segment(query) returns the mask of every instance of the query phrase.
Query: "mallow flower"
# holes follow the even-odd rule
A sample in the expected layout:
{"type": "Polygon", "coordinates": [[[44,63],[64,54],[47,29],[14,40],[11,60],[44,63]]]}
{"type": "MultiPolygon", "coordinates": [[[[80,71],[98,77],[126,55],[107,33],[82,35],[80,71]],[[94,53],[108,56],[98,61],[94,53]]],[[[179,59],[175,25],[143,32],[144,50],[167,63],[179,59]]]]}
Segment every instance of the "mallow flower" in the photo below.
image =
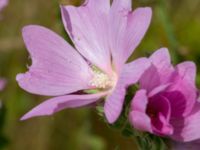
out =
{"type": "Polygon", "coordinates": [[[21,119],[22,120],[37,116],[50,115],[65,108],[71,108],[83,106],[94,103],[100,99],[105,98],[104,111],[107,119],[109,123],[113,123],[117,119],[121,112],[126,91],[126,87],[137,82],[143,72],[149,65],[149,61],[145,58],[141,58],[129,63],[125,64],[127,60],[134,50],[138,45],[146,32],[150,22],[152,13],[150,8],[138,8],[132,12],[131,4],[131,0],[114,0],[110,7],[110,0],[87,0],[81,7],[67,6],[61,6],[62,19],[66,30],[74,45],[74,48],[70,45],[58,35],[46,28],[36,25],[31,25],[24,27],[22,32],[24,41],[32,59],[32,64],[29,68],[28,72],[22,74],[18,74],[16,78],[20,87],[31,93],[48,96],[54,96],[54,97],[42,103],[23,116],[21,119]],[[92,90],[99,91],[92,94],[87,93],[92,90]]]}
{"type": "Polygon", "coordinates": [[[148,132],[156,135],[170,138],[173,140],[181,142],[187,142],[195,140],[200,138],[200,133],[199,129],[200,123],[200,105],[197,100],[198,96],[197,90],[195,85],[196,67],[194,63],[190,61],[183,62],[174,67],[171,64],[170,57],[167,49],[162,48],[151,55],[149,59],[151,62],[151,67],[145,71],[141,78],[139,82],[139,89],[133,98],[131,105],[131,109],[129,115],[129,119],[131,123],[135,128],[139,130],[148,132]]]}

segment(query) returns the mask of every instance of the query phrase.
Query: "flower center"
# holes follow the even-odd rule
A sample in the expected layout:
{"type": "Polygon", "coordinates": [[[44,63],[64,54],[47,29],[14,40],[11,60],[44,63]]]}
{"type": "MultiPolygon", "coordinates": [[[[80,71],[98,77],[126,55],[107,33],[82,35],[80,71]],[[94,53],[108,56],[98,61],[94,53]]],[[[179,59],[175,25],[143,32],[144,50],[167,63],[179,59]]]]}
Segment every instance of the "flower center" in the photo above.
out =
{"type": "Polygon", "coordinates": [[[114,79],[111,78],[106,74],[100,70],[96,67],[92,66],[93,73],[93,77],[92,79],[89,83],[90,85],[95,87],[98,88],[102,89],[106,89],[110,88],[114,86],[114,79]]]}
{"type": "Polygon", "coordinates": [[[157,116],[157,112],[151,108],[147,107],[147,108],[146,112],[148,116],[152,119],[152,118],[156,118],[157,116]]]}

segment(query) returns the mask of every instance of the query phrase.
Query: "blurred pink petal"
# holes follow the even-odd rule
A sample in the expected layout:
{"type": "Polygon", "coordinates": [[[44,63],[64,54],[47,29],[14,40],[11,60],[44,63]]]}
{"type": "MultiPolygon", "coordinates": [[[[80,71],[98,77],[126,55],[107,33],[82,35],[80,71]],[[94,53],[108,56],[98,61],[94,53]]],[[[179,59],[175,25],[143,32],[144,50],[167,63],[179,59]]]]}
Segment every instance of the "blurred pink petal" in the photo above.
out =
{"type": "Polygon", "coordinates": [[[0,11],[6,7],[7,6],[9,1],[7,0],[0,0],[0,11]]]}
{"type": "Polygon", "coordinates": [[[7,82],[6,79],[0,78],[0,91],[2,91],[5,87],[7,82]]]}

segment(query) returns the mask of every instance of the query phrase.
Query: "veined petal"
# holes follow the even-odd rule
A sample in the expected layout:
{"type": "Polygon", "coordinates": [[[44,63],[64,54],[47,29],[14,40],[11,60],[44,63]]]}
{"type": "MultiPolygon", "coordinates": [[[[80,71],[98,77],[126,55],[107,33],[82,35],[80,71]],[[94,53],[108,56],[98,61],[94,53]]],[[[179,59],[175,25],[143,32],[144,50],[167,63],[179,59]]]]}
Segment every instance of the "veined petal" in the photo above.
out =
{"type": "Polygon", "coordinates": [[[108,37],[107,32],[108,34],[108,17],[109,9],[110,5],[109,0],[88,0],[85,4],[79,7],[69,6],[61,6],[61,10],[63,22],[66,30],[71,38],[77,49],[81,54],[93,64],[97,66],[104,71],[109,74],[110,74],[112,69],[111,64],[111,58],[108,37]]]}
{"type": "Polygon", "coordinates": [[[112,54],[113,62],[118,73],[119,72],[120,72],[121,67],[125,61],[123,56],[122,53],[125,49],[123,49],[123,41],[125,41],[124,37],[125,31],[127,26],[128,14],[131,10],[131,0],[114,0],[111,7],[109,17],[109,31],[110,49],[112,54]]]}
{"type": "Polygon", "coordinates": [[[125,99],[126,89],[125,85],[119,81],[118,82],[115,88],[110,95],[108,95],[105,101],[104,108],[104,112],[107,119],[109,123],[114,123],[118,118],[119,117],[122,110],[124,99],[125,99]]]}
{"type": "Polygon", "coordinates": [[[128,14],[128,21],[124,40],[122,41],[126,42],[124,44],[124,49],[127,50],[125,54],[124,52],[123,55],[126,54],[127,59],[132,53],[135,49],[140,43],[148,29],[150,24],[152,15],[152,11],[150,7],[145,7],[141,8],[138,8],[131,13],[128,14]]]}
{"type": "Polygon", "coordinates": [[[167,48],[162,48],[158,50],[151,55],[149,59],[150,59],[153,64],[157,69],[157,70],[160,75],[160,79],[162,83],[166,83],[169,79],[171,75],[174,70],[172,64],[171,66],[171,61],[169,53],[167,48]]]}
{"type": "Polygon", "coordinates": [[[98,100],[102,97],[106,95],[106,92],[102,93],[95,94],[81,95],[69,95],[52,98],[48,100],[47,100],[36,107],[34,108],[22,117],[21,120],[25,120],[30,118],[40,116],[44,116],[51,115],[57,112],[66,108],[73,108],[78,107],[85,106],[92,103],[97,101],[98,100]]]}
{"type": "MultiPolygon", "coordinates": [[[[149,8],[139,8],[132,12],[131,11],[131,7],[125,5],[124,7],[120,7],[114,11],[110,15],[110,36],[111,50],[113,59],[116,69],[120,71],[121,67],[127,60],[130,56],[134,50],[139,44],[147,30],[148,27],[150,23],[151,17],[151,9],[149,8]]],[[[129,4],[129,0],[125,2],[129,4]]],[[[111,13],[112,11],[112,6],[111,8],[111,13]]],[[[121,1],[121,3],[123,2],[125,1],[121,1]]]]}
{"type": "Polygon", "coordinates": [[[62,95],[84,89],[88,89],[89,87],[88,83],[91,78],[91,72],[90,68],[83,58],[65,41],[55,33],[43,27],[34,25],[30,25],[23,28],[23,35],[24,41],[29,52],[32,60],[32,64],[29,68],[29,71],[23,74],[18,74],[16,78],[20,87],[29,92],[36,94],[52,96],[62,95]]]}
{"type": "Polygon", "coordinates": [[[200,103],[198,102],[196,102],[195,107],[193,110],[193,112],[186,117],[178,119],[176,118],[174,118],[171,122],[175,130],[174,129],[174,134],[170,137],[173,139],[177,141],[185,142],[189,142],[195,140],[200,139],[199,124],[200,126],[200,103]]]}

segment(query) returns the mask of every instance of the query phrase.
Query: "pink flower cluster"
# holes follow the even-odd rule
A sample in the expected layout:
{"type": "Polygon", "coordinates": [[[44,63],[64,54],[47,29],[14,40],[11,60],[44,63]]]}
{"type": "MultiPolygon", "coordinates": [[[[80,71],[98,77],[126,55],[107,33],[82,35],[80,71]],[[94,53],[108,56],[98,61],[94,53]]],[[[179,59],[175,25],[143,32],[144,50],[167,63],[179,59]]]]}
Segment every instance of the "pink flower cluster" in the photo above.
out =
{"type": "Polygon", "coordinates": [[[16,78],[20,87],[31,93],[54,97],[42,103],[23,116],[20,120],[24,120],[32,117],[50,115],[63,109],[85,106],[95,103],[100,100],[105,99],[104,104],[104,112],[108,122],[113,123],[117,120],[122,111],[127,87],[134,84],[139,83],[139,88],[132,100],[129,116],[130,123],[138,130],[149,132],[156,135],[169,137],[177,141],[191,141],[200,138],[200,132],[197,131],[200,124],[200,105],[197,100],[198,94],[195,84],[196,68],[194,62],[184,62],[176,66],[172,66],[169,54],[167,49],[163,48],[157,51],[148,58],[140,58],[126,64],[129,57],[140,43],[148,28],[150,23],[152,13],[150,8],[146,7],[137,9],[132,11],[131,4],[131,0],[114,0],[111,6],[109,0],[87,0],[81,7],[67,6],[61,6],[61,13],[64,26],[74,45],[74,48],[62,38],[55,33],[44,27],[36,25],[29,25],[23,28],[23,38],[32,60],[32,64],[27,73],[18,74],[16,78]],[[91,91],[97,91],[93,94],[87,94],[91,91]]]}

